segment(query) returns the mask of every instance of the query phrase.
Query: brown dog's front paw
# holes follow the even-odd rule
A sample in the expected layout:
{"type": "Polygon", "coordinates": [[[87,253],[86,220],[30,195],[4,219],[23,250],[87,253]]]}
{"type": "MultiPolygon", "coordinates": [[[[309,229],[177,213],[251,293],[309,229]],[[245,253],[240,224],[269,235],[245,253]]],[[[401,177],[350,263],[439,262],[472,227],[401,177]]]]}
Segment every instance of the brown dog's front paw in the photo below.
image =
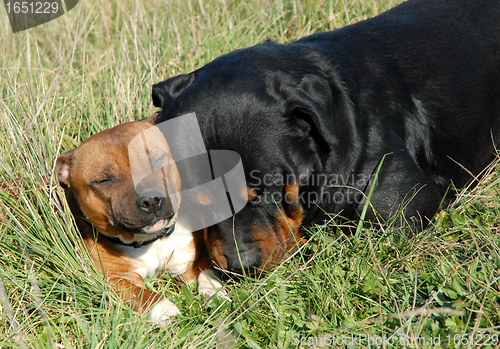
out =
{"type": "Polygon", "coordinates": [[[172,317],[181,313],[177,307],[174,303],[169,300],[165,298],[154,305],[149,316],[149,320],[151,320],[158,323],[162,322],[166,322],[172,317]]]}

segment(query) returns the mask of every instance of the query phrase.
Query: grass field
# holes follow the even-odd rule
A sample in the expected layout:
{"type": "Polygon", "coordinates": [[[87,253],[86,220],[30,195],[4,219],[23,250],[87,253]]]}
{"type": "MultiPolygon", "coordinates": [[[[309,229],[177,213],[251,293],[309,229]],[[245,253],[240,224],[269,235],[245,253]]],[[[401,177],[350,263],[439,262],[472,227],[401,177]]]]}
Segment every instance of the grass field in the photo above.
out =
{"type": "Polygon", "coordinates": [[[500,179],[497,166],[491,167],[477,188],[463,192],[453,207],[440,213],[429,229],[411,238],[393,234],[389,228],[381,233],[366,227],[354,238],[346,239],[334,224],[310,227],[311,239],[301,250],[273,271],[260,276],[227,281],[226,286],[232,302],[216,300],[206,305],[193,287],[183,286],[167,275],[146,281],[148,287],[166,295],[177,303],[182,313],[170,325],[156,326],[126,307],[101,279],[80,245],[77,231],[64,201],[58,199],[61,192],[52,177],[56,156],[73,148],[92,134],[122,122],[142,118],[154,111],[150,96],[151,85],[168,77],[200,67],[225,52],[259,43],[269,38],[283,44],[312,33],[334,29],[376,15],[400,1],[378,0],[253,0],[248,2],[232,0],[106,1],[82,0],[72,12],[47,24],[16,34],[11,33],[5,9],[0,10],[0,180],[26,178],[20,198],[14,201],[3,192],[1,207],[6,217],[0,228],[0,348],[171,348],[214,347],[223,348],[358,347],[499,347],[500,323],[500,179]],[[50,178],[50,186],[41,190],[43,176],[50,178]]]}

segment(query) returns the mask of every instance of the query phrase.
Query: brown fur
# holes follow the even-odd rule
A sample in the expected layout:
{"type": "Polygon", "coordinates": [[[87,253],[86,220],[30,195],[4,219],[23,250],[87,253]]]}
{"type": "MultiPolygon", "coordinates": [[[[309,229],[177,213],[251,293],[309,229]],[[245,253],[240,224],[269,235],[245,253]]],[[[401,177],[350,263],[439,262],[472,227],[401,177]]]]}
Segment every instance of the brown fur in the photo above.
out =
{"type": "MultiPolygon", "coordinates": [[[[57,159],[56,172],[60,183],[65,187],[66,197],[79,228],[84,243],[98,269],[125,302],[129,303],[135,311],[145,311],[164,297],[154,292],[144,289],[142,276],[133,270],[138,269],[133,256],[127,256],[122,248],[102,236],[114,238],[119,236],[124,243],[134,242],[134,233],[123,229],[117,224],[115,213],[119,211],[129,221],[141,221],[137,216],[136,193],[132,178],[127,151],[130,140],[141,132],[153,126],[154,116],[143,120],[122,124],[93,136],[83,143],[76,149],[62,155],[57,159]],[[108,169],[109,174],[122,176],[122,179],[112,186],[103,186],[96,189],[89,183],[103,179],[100,171],[95,170],[108,169]]],[[[195,233],[191,250],[196,249],[196,257],[182,277],[187,283],[196,280],[202,270],[211,267],[206,261],[206,249],[203,245],[203,238],[197,238],[195,233]]],[[[164,172],[166,179],[171,181],[180,193],[180,179],[174,162],[164,172]]],[[[154,139],[155,144],[164,142],[163,146],[168,148],[165,139],[154,139]]],[[[180,197],[176,199],[180,202],[180,197]]]]}
{"type": "MultiPolygon", "coordinates": [[[[143,277],[137,272],[145,262],[127,254],[127,250],[104,237],[119,238],[125,243],[134,241],[134,233],[123,229],[118,226],[114,212],[118,210],[125,213],[121,216],[131,221],[137,218],[136,192],[133,184],[128,155],[128,143],[139,133],[152,127],[155,115],[143,120],[124,124],[102,132],[91,137],[77,148],[60,156],[56,164],[56,174],[65,191],[66,199],[80,232],[83,242],[99,272],[105,277],[112,288],[136,311],[146,312],[165,297],[159,294],[144,288],[143,277]],[[103,179],[107,175],[118,175],[123,179],[109,187],[104,186],[96,191],[91,182],[103,179]]],[[[192,251],[193,259],[186,258],[185,272],[179,278],[188,283],[198,280],[202,272],[212,267],[212,263],[207,250],[203,232],[191,233],[192,241],[182,246],[181,257],[185,251],[192,251]]],[[[175,165],[172,161],[162,168],[163,182],[169,181],[176,189],[176,193],[180,192],[180,177],[175,165]]],[[[18,198],[26,180],[20,179],[0,182],[0,190],[13,198],[18,198]]],[[[163,137],[150,133],[148,139],[153,146],[146,149],[148,156],[159,150],[170,150],[163,137]],[[154,148],[159,145],[159,149],[154,148]]],[[[209,273],[204,276],[204,289],[209,297],[217,292],[220,285],[209,273]],[[213,290],[209,289],[211,284],[216,285],[213,290]]],[[[7,221],[6,217],[0,209],[0,223],[7,221]]],[[[43,185],[47,186],[47,180],[42,177],[43,185]]],[[[171,256],[167,256],[167,267],[171,256]]],[[[180,203],[180,196],[175,199],[180,203]]]]}

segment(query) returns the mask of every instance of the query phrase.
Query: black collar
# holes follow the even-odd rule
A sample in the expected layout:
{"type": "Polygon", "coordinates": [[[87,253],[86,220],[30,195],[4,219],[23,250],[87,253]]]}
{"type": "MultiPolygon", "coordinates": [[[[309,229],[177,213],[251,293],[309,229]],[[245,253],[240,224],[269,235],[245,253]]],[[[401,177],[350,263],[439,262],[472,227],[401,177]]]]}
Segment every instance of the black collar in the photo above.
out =
{"type": "Polygon", "coordinates": [[[135,248],[139,248],[146,245],[150,244],[157,240],[161,238],[166,237],[172,234],[174,230],[175,225],[172,225],[154,237],[150,240],[144,241],[135,241],[132,243],[127,243],[123,242],[120,238],[116,237],[110,237],[103,235],[105,234],[100,234],[100,236],[109,241],[115,244],[126,246],[131,246],[135,248]]]}

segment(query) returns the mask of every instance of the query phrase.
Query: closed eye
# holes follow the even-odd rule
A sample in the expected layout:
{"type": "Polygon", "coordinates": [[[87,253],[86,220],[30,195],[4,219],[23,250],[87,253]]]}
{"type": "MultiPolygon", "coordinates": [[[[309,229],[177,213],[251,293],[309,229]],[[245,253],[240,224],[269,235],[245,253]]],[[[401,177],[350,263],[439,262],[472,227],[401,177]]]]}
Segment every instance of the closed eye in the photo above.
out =
{"type": "Polygon", "coordinates": [[[170,154],[165,153],[164,155],[157,159],[152,160],[151,162],[154,169],[160,168],[164,166],[165,166],[165,159],[168,159],[169,155],[170,154]]]}
{"type": "Polygon", "coordinates": [[[92,184],[102,185],[103,184],[111,184],[109,183],[113,182],[114,178],[110,177],[106,177],[108,178],[104,178],[97,180],[93,181],[92,184]]]}

